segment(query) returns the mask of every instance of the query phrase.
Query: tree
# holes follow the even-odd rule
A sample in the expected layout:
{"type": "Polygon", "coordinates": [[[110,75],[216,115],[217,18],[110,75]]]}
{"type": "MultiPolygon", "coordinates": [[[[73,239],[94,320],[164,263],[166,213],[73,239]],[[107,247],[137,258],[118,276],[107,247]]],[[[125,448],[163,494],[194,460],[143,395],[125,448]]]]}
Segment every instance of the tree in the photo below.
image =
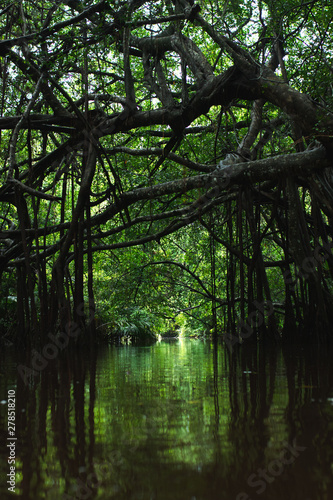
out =
{"type": "MultiPolygon", "coordinates": [[[[229,1],[222,2],[177,0],[114,2],[33,2],[6,2],[0,14],[2,95],[0,126],[2,168],[0,253],[0,270],[4,284],[15,277],[19,328],[22,332],[69,322],[82,320],[82,304],[87,303],[91,312],[95,309],[93,276],[97,254],[114,256],[117,249],[158,245],[170,235],[195,226],[202,236],[208,235],[210,243],[207,261],[210,270],[207,283],[184,263],[182,270],[206,288],[206,299],[212,302],[213,318],[227,307],[223,317],[230,328],[239,314],[244,317],[255,309],[254,300],[266,302],[293,324],[311,320],[316,324],[330,324],[332,296],[332,128],[332,7],[321,1],[229,1]]],[[[277,326],[273,313],[268,317],[272,327],[277,326]]]]}

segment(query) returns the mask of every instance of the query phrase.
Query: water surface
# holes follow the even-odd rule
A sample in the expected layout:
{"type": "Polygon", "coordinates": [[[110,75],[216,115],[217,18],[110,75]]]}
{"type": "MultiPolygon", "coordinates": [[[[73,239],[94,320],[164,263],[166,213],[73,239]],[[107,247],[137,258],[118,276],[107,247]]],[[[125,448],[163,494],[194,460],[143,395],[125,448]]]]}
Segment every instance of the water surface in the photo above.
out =
{"type": "Polygon", "coordinates": [[[75,353],[68,349],[54,359],[26,385],[18,373],[16,353],[10,350],[1,351],[0,399],[1,435],[1,498],[45,499],[184,500],[283,500],[328,500],[333,498],[333,385],[332,358],[327,350],[308,349],[297,347],[282,349],[244,347],[231,355],[224,345],[215,349],[210,342],[186,339],[172,342],[161,342],[151,346],[107,346],[95,351],[75,353]],[[7,432],[7,389],[16,390],[17,468],[15,494],[8,494],[5,477],[8,472],[6,444],[7,432]]]}

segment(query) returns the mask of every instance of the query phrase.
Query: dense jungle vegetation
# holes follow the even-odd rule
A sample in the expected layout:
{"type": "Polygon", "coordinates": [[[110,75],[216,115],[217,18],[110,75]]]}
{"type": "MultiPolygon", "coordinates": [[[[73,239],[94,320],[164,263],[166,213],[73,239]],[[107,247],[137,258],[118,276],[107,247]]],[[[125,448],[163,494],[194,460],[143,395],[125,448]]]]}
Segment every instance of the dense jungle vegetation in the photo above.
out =
{"type": "Polygon", "coordinates": [[[0,13],[0,156],[0,227],[1,327],[4,342],[36,342],[52,330],[68,327],[71,320],[90,331],[134,336],[170,332],[212,333],[217,338],[229,333],[250,343],[262,338],[290,338],[306,326],[306,333],[318,342],[328,339],[332,314],[333,148],[333,4],[324,0],[223,0],[93,1],[3,0],[0,13]],[[248,319],[249,329],[239,330],[239,318],[248,319]]]}

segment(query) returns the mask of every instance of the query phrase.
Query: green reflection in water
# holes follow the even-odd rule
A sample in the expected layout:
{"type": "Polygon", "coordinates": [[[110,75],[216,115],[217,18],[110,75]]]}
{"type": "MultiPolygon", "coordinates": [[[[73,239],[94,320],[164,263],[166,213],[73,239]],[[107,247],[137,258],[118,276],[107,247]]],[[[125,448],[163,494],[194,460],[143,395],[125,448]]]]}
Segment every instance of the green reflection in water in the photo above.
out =
{"type": "MultiPolygon", "coordinates": [[[[254,499],[271,500],[328,500],[332,497],[333,443],[333,382],[331,357],[328,351],[292,349],[285,350],[243,348],[231,355],[222,345],[215,350],[210,343],[183,339],[172,343],[162,342],[149,347],[111,346],[96,352],[65,352],[47,366],[28,388],[17,374],[14,352],[1,353],[4,369],[0,378],[1,400],[5,399],[8,388],[16,387],[17,460],[16,497],[26,499],[55,499],[204,500],[254,499]]],[[[6,405],[0,405],[1,430],[1,498],[8,498],[5,477],[7,470],[5,446],[7,424],[6,405]]]]}

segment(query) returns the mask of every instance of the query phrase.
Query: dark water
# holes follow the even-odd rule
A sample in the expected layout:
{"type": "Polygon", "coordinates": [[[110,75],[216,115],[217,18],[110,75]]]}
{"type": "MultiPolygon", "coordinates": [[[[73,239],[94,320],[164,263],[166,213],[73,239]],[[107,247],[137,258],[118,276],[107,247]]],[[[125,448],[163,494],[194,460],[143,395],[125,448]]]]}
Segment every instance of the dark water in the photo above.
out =
{"type": "Polygon", "coordinates": [[[209,342],[182,340],[171,343],[163,342],[148,347],[112,346],[103,348],[96,352],[82,352],[78,354],[65,350],[26,384],[17,371],[17,362],[14,351],[1,351],[0,399],[1,435],[1,498],[47,499],[182,500],[299,500],[328,500],[333,498],[333,388],[332,357],[327,350],[291,348],[287,350],[243,348],[232,355],[221,345],[216,351],[209,342]],[[16,393],[16,493],[9,493],[6,484],[8,469],[7,389],[14,389],[16,393]]]}

